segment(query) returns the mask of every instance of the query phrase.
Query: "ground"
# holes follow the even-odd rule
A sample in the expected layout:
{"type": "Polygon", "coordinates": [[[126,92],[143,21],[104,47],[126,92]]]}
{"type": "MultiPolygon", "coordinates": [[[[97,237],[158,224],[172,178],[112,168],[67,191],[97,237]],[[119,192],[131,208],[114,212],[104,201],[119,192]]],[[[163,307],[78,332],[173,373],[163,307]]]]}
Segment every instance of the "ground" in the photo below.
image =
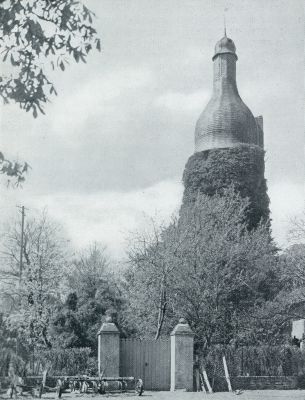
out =
{"type": "MultiPolygon", "coordinates": [[[[227,400],[231,399],[242,400],[279,400],[283,399],[288,400],[305,400],[305,390],[294,390],[290,391],[272,390],[259,390],[255,391],[245,391],[237,397],[237,395],[232,393],[218,393],[206,395],[201,392],[197,393],[175,392],[145,392],[141,398],[131,393],[123,394],[109,394],[103,395],[81,394],[75,394],[65,393],[62,397],[63,400],[83,400],[95,398],[95,400],[102,400],[106,398],[117,400],[133,400],[137,399],[150,400],[201,400],[205,399],[210,400],[227,400]]],[[[56,398],[54,393],[43,395],[42,400],[53,400],[56,398]]],[[[17,399],[24,399],[29,400],[33,397],[27,396],[18,396],[17,399]]],[[[8,395],[0,395],[0,399],[8,399],[8,395]]]]}

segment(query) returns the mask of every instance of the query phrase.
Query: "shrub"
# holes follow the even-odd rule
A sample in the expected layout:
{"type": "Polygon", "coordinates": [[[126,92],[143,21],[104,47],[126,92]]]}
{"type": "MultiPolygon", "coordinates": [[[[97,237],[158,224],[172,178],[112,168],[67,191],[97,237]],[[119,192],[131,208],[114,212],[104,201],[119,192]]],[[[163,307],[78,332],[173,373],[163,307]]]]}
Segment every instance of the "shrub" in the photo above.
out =
{"type": "Polygon", "coordinates": [[[211,376],[223,376],[224,372],[222,358],[225,354],[229,372],[231,376],[242,376],[246,375],[253,376],[300,376],[305,374],[305,360],[303,354],[298,347],[290,346],[259,346],[239,347],[235,348],[231,346],[216,346],[212,347],[205,357],[202,357],[202,361],[211,376]]]}
{"type": "Polygon", "coordinates": [[[54,375],[66,375],[91,374],[93,367],[93,360],[90,356],[91,348],[69,348],[67,349],[53,349],[45,351],[41,351],[36,358],[36,359],[42,368],[49,368],[50,373],[54,375]]]}
{"type": "Polygon", "coordinates": [[[25,374],[26,368],[26,361],[24,360],[19,356],[12,350],[10,349],[9,349],[4,348],[0,349],[0,376],[7,376],[10,365],[12,366],[14,370],[17,375],[22,376],[25,374]]]}

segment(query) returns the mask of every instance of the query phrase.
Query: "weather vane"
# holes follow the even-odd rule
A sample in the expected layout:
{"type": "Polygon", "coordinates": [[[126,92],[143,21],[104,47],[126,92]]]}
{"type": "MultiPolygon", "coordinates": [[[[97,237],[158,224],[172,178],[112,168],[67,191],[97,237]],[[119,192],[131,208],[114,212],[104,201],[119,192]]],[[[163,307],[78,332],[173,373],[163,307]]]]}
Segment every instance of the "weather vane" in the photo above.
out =
{"type": "Polygon", "coordinates": [[[226,37],[227,36],[226,27],[226,13],[228,10],[228,8],[225,8],[224,11],[224,36],[226,37]]]}

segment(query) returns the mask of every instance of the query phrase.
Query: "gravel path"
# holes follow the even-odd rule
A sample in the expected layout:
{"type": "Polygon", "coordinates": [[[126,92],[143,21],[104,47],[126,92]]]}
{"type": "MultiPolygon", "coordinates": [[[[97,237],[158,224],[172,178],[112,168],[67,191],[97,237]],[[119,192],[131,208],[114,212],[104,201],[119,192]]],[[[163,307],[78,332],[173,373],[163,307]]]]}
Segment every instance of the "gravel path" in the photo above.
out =
{"type": "MultiPolygon", "coordinates": [[[[61,400],[92,400],[93,398],[96,400],[110,399],[119,400],[133,400],[137,399],[148,400],[230,400],[228,399],[242,400],[305,400],[305,390],[280,391],[278,390],[259,390],[255,391],[245,391],[241,394],[237,396],[235,393],[217,393],[206,395],[201,392],[197,393],[175,392],[144,392],[141,398],[131,393],[122,394],[116,393],[103,395],[83,394],[76,394],[64,393],[61,400]]],[[[56,396],[53,394],[44,394],[41,400],[55,400],[56,396]]],[[[16,400],[25,400],[38,399],[27,395],[23,396],[18,396],[16,400]]],[[[8,399],[8,395],[0,394],[0,399],[8,399]]]]}

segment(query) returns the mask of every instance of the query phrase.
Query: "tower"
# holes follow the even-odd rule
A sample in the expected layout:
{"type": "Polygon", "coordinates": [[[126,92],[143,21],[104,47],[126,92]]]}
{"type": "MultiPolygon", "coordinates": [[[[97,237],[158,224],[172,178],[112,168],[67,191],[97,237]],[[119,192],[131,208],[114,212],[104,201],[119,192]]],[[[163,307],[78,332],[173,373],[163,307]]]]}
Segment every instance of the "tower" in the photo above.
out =
{"type": "Polygon", "coordinates": [[[223,190],[232,184],[242,197],[248,197],[250,201],[248,217],[248,224],[250,228],[255,227],[262,220],[269,221],[269,201],[264,173],[265,165],[264,161],[263,118],[260,116],[256,118],[242,100],[238,91],[236,79],[236,63],[238,59],[234,42],[226,35],[216,43],[214,55],[212,59],[214,71],[212,97],[198,119],[195,129],[195,153],[188,159],[183,176],[184,187],[185,187],[182,207],[192,204],[200,193],[212,195],[223,190]]]}
{"type": "Polygon", "coordinates": [[[230,39],[226,35],[215,45],[215,53],[212,59],[214,64],[213,91],[212,97],[200,116],[197,122],[195,130],[195,150],[196,152],[218,148],[224,148],[233,147],[242,144],[253,144],[263,147],[262,116],[256,121],[250,109],[245,105],[240,96],[238,91],[236,79],[236,63],[238,59],[234,42],[230,39]]]}

